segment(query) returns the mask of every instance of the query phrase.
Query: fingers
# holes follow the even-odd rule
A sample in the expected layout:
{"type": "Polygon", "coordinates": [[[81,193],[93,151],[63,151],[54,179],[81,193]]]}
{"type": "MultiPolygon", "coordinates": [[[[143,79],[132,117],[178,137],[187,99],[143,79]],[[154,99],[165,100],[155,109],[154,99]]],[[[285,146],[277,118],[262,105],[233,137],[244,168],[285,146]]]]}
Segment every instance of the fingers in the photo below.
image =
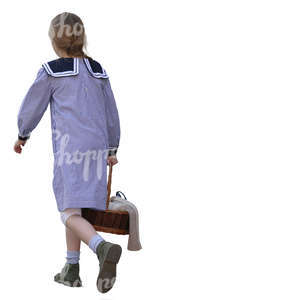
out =
{"type": "Polygon", "coordinates": [[[17,153],[21,153],[22,151],[22,146],[25,146],[26,141],[17,140],[14,146],[14,151],[17,153]]]}
{"type": "Polygon", "coordinates": [[[112,165],[112,166],[118,163],[118,161],[116,157],[112,156],[110,157],[108,157],[107,162],[108,165],[112,165]]]}
{"type": "Polygon", "coordinates": [[[22,151],[22,149],[20,145],[15,145],[14,147],[14,151],[17,153],[21,153],[22,151]]]}

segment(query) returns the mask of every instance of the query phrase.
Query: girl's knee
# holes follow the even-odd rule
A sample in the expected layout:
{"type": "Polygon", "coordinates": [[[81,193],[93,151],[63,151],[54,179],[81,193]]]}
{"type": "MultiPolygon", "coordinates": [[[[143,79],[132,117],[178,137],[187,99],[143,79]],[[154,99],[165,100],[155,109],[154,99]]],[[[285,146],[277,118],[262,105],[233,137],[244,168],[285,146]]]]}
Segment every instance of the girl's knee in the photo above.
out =
{"type": "Polygon", "coordinates": [[[77,215],[81,216],[81,208],[68,208],[66,209],[60,213],[62,223],[66,226],[67,219],[71,216],[73,215],[77,215]]]}

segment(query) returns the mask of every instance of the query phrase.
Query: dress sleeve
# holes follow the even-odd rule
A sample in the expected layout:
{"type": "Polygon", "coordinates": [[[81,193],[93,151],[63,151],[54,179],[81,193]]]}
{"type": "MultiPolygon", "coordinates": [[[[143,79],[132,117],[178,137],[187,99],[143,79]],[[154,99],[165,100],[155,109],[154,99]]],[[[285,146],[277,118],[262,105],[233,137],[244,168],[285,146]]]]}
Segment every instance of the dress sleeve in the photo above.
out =
{"type": "Polygon", "coordinates": [[[109,151],[109,155],[115,155],[119,146],[120,134],[120,125],[119,116],[114,96],[111,87],[109,79],[105,79],[104,85],[105,99],[106,117],[107,123],[108,137],[109,151]]]}
{"type": "Polygon", "coordinates": [[[45,112],[51,99],[52,91],[50,83],[50,79],[43,68],[41,68],[38,73],[36,78],[34,82],[27,93],[21,105],[18,115],[18,119],[19,139],[24,140],[28,139],[32,131],[35,129],[45,112]]]}

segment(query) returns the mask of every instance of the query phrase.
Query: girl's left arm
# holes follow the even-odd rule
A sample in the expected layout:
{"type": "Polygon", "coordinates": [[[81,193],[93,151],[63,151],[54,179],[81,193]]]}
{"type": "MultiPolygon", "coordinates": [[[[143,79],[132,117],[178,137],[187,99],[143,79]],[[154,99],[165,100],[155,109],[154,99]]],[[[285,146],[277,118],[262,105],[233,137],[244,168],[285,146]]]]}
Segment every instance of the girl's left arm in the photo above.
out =
{"type": "Polygon", "coordinates": [[[27,93],[21,105],[18,115],[18,127],[19,131],[18,138],[19,140],[26,141],[30,136],[31,132],[35,129],[45,112],[47,108],[51,98],[52,94],[52,90],[49,77],[43,68],[41,68],[38,73],[36,78],[34,82],[27,93]]]}
{"type": "Polygon", "coordinates": [[[104,89],[106,96],[105,102],[106,110],[107,129],[108,133],[108,142],[109,150],[108,155],[111,156],[115,156],[118,148],[119,147],[120,135],[120,123],[118,111],[116,103],[109,79],[105,79],[104,84],[104,89]]]}

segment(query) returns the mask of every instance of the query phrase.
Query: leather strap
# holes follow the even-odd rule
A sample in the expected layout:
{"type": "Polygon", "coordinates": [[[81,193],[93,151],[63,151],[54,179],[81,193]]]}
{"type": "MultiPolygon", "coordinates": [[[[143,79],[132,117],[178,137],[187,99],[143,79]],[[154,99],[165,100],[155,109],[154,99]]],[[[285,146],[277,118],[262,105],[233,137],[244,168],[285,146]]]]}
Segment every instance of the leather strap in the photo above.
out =
{"type": "Polygon", "coordinates": [[[107,195],[106,206],[106,210],[108,210],[110,199],[111,190],[112,176],[112,171],[113,167],[112,164],[109,164],[109,172],[107,186],[107,195]]]}

